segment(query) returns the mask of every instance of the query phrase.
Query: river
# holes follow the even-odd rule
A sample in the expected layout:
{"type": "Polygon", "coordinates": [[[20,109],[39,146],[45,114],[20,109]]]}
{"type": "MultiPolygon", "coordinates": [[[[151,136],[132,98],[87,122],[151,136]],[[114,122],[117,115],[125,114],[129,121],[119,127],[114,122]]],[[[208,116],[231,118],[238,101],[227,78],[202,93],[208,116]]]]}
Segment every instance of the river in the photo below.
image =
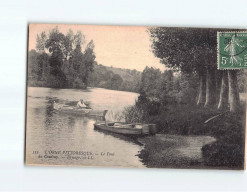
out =
{"type": "MultiPolygon", "coordinates": [[[[86,90],[72,89],[57,89],[33,87],[28,87],[27,117],[26,148],[26,153],[28,164],[53,165],[97,166],[120,167],[145,167],[137,155],[143,148],[133,140],[124,136],[109,134],[94,130],[95,118],[72,116],[70,114],[62,113],[53,110],[51,106],[53,100],[60,101],[77,101],[82,98],[89,103],[92,108],[98,110],[108,109],[110,113],[116,113],[120,112],[126,107],[134,104],[138,94],[129,92],[117,91],[98,88],[90,88],[86,90]],[[81,153],[77,155],[65,155],[64,153],[72,151],[81,153]]],[[[110,115],[105,118],[111,117],[110,115]]]]}

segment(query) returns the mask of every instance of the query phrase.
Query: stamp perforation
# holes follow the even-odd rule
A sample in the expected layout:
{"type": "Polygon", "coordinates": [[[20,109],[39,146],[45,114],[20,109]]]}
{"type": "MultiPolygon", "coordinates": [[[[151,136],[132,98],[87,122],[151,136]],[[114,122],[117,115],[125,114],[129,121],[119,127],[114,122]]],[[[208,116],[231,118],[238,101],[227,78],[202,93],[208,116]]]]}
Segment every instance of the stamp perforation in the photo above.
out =
{"type": "Polygon", "coordinates": [[[247,30],[236,30],[234,31],[217,31],[217,69],[220,70],[233,70],[242,69],[246,69],[247,67],[223,67],[225,68],[220,67],[220,58],[219,60],[220,56],[219,54],[220,52],[219,34],[222,33],[247,33],[247,30]]]}

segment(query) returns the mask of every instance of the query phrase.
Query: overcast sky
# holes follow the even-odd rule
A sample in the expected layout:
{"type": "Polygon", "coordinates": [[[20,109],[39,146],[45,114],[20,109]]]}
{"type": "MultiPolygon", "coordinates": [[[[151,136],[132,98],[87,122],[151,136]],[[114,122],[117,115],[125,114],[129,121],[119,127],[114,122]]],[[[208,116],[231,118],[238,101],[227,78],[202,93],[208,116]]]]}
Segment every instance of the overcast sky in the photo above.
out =
{"type": "Polygon", "coordinates": [[[147,27],[116,26],[107,26],[85,25],[73,25],[51,24],[31,24],[29,31],[29,50],[35,49],[36,41],[36,35],[44,31],[48,34],[51,29],[58,26],[60,32],[66,34],[70,28],[74,31],[74,35],[79,29],[86,37],[87,44],[90,40],[94,40],[95,47],[96,61],[100,64],[107,66],[111,66],[120,68],[135,69],[141,71],[147,66],[152,67],[158,68],[164,71],[164,64],[159,63],[159,59],[154,57],[150,47],[151,43],[149,39],[149,35],[147,31],[147,27]]]}

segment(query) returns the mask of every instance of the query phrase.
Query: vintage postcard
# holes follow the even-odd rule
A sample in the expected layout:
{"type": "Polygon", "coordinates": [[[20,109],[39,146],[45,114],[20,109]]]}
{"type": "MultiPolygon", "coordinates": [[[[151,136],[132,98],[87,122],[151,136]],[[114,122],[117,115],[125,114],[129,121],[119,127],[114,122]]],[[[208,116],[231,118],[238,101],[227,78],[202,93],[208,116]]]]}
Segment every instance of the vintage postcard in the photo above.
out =
{"type": "Polygon", "coordinates": [[[184,28],[132,26],[111,26],[56,24],[30,24],[28,38],[27,92],[26,117],[26,142],[25,161],[26,165],[52,166],[123,167],[130,168],[173,168],[245,170],[246,89],[247,45],[247,31],[240,29],[184,28]]]}

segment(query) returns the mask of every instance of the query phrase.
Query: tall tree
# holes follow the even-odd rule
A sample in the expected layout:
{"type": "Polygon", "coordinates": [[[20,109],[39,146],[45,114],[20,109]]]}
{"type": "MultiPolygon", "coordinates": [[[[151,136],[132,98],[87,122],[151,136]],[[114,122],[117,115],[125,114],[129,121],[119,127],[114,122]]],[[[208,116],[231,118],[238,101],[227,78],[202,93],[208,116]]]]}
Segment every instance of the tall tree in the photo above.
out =
{"type": "Polygon", "coordinates": [[[85,83],[86,87],[88,86],[89,74],[89,73],[93,71],[95,62],[95,59],[96,57],[94,53],[94,42],[91,40],[86,47],[86,48],[83,55],[84,59],[83,59],[85,67],[84,65],[83,69],[85,69],[80,71],[84,72],[84,78],[83,82],[85,83]]]}
{"type": "Polygon", "coordinates": [[[238,85],[237,75],[237,71],[235,70],[228,70],[229,86],[229,95],[230,111],[233,112],[238,112],[240,107],[240,101],[238,85]]]}
{"type": "Polygon", "coordinates": [[[220,96],[219,100],[218,109],[224,109],[228,108],[229,91],[228,75],[227,70],[223,71],[222,72],[221,78],[222,77],[221,81],[221,85],[220,96]]]}
{"type": "Polygon", "coordinates": [[[82,50],[86,41],[85,36],[81,31],[77,31],[75,34],[70,28],[66,34],[61,33],[56,25],[56,28],[51,29],[48,36],[43,32],[37,35],[36,42],[36,48],[37,52],[34,50],[29,52],[29,61],[28,59],[29,67],[28,69],[30,77],[34,82],[32,82],[38,84],[42,83],[42,86],[55,87],[65,87],[82,88],[86,88],[88,84],[89,73],[93,71],[95,62],[94,45],[93,41],[90,41],[83,52],[82,50]],[[51,54],[47,54],[48,51],[51,54]],[[40,81],[42,82],[35,82],[40,81]]]}
{"type": "MultiPolygon", "coordinates": [[[[156,57],[160,58],[161,63],[165,64],[167,67],[184,72],[196,72],[199,76],[199,82],[200,84],[197,103],[202,105],[204,102],[206,107],[216,105],[216,80],[215,76],[217,69],[217,40],[216,36],[218,30],[224,31],[226,29],[211,29],[177,28],[170,28],[156,27],[149,29],[150,35],[152,42],[152,46],[153,52],[156,57]]],[[[233,74],[232,78],[229,82],[229,86],[236,87],[238,86],[234,84],[235,78],[234,72],[229,74],[233,74]]],[[[221,85],[222,89],[221,90],[224,95],[227,89],[224,85],[221,85]]],[[[233,93],[232,97],[233,95],[237,101],[239,94],[238,93],[233,93]]],[[[222,77],[222,80],[227,78],[226,77],[222,77]]],[[[227,106],[227,103],[221,106],[227,106]]],[[[230,105],[234,103],[230,101],[230,105]]],[[[239,91],[236,88],[235,91],[239,91]]]]}
{"type": "Polygon", "coordinates": [[[160,84],[162,80],[162,74],[160,70],[158,69],[152,68],[154,67],[148,68],[150,67],[146,66],[142,73],[141,79],[141,83],[140,90],[141,91],[145,92],[146,95],[150,97],[155,97],[160,98],[160,84]]]}
{"type": "Polygon", "coordinates": [[[84,58],[83,54],[81,50],[81,46],[79,45],[78,44],[71,54],[71,57],[69,61],[71,69],[70,68],[71,72],[70,73],[72,76],[74,80],[76,77],[76,82],[73,83],[73,86],[77,88],[85,88],[86,86],[84,82],[84,70],[85,72],[84,58]]]}
{"type": "Polygon", "coordinates": [[[50,70],[49,67],[49,58],[48,54],[44,53],[42,53],[38,55],[37,59],[39,70],[38,74],[39,78],[39,80],[46,81],[48,79],[50,70]]]}
{"type": "MultiPolygon", "coordinates": [[[[161,59],[160,61],[168,67],[177,70],[179,70],[186,73],[197,72],[199,76],[200,87],[199,89],[198,104],[204,104],[206,100],[206,94],[204,91],[206,88],[206,78],[210,79],[210,77],[206,77],[208,67],[212,66],[213,62],[209,60],[212,54],[213,54],[212,49],[216,42],[210,41],[210,37],[213,32],[202,29],[184,28],[167,28],[159,27],[157,28],[150,28],[150,34],[152,42],[152,46],[153,50],[155,56],[161,59]]],[[[209,87],[208,89],[209,93],[211,91],[209,87]]]]}
{"type": "Polygon", "coordinates": [[[37,34],[36,41],[36,47],[37,51],[41,53],[45,52],[45,46],[47,38],[46,33],[44,31],[40,34],[41,35],[37,34]]]}
{"type": "Polygon", "coordinates": [[[28,55],[28,79],[31,80],[38,80],[38,76],[39,68],[38,61],[37,59],[39,55],[35,50],[31,50],[28,55]]]}
{"type": "Polygon", "coordinates": [[[73,47],[77,47],[75,46],[80,45],[82,47],[85,43],[86,41],[85,36],[81,31],[77,31],[77,32],[74,36],[73,47]]]}
{"type": "Polygon", "coordinates": [[[49,37],[46,42],[45,46],[51,54],[50,63],[50,75],[51,73],[54,77],[54,79],[53,81],[55,86],[58,87],[64,87],[66,84],[66,77],[63,71],[62,72],[62,68],[64,60],[66,60],[66,39],[64,35],[65,34],[60,33],[57,27],[50,32],[50,33],[49,37]]]}

